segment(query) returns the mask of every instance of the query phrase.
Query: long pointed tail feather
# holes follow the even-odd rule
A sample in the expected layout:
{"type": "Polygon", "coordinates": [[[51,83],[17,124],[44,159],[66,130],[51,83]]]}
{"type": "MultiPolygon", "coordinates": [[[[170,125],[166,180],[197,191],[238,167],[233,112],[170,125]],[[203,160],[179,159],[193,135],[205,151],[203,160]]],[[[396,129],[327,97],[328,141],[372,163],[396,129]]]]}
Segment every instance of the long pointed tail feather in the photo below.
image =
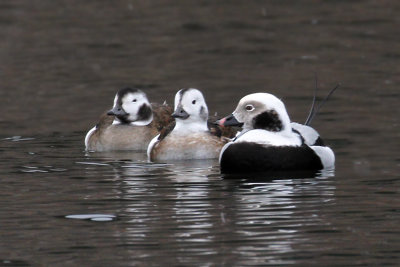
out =
{"type": "Polygon", "coordinates": [[[305,125],[309,125],[309,124],[311,121],[311,117],[313,117],[314,109],[315,111],[316,98],[318,87],[318,82],[317,75],[315,72],[315,86],[313,96],[312,104],[308,115],[306,120],[305,125]]]}
{"type": "Polygon", "coordinates": [[[315,86],[313,99],[311,108],[307,118],[304,124],[308,126],[310,126],[311,123],[314,118],[324,104],[331,96],[340,86],[341,84],[339,83],[334,87],[322,101],[321,100],[317,107],[316,104],[316,96],[318,88],[318,84],[317,75],[315,78],[315,86]]]}

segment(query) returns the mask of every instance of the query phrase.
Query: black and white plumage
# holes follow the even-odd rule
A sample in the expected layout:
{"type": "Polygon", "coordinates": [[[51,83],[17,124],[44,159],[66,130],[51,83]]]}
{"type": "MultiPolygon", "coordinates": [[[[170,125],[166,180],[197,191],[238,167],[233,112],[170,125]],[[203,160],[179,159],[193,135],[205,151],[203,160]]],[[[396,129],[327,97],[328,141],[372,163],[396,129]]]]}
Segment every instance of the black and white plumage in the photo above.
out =
{"type": "Polygon", "coordinates": [[[232,141],[228,143],[222,148],[219,159],[221,172],[226,173],[232,173],[276,171],[290,171],[313,170],[329,169],[334,168],[335,157],[333,151],[328,147],[324,145],[318,133],[312,127],[291,122],[283,102],[273,95],[266,93],[255,93],[243,97],[232,114],[218,121],[221,126],[226,126],[241,125],[243,129],[232,141]]]}
{"type": "Polygon", "coordinates": [[[227,140],[210,131],[208,121],[208,109],[203,95],[197,88],[180,89],[176,94],[175,99],[175,110],[172,115],[175,119],[175,125],[166,128],[150,142],[147,151],[148,159],[152,161],[164,161],[218,158],[221,149],[227,140]]]}
{"type": "Polygon", "coordinates": [[[146,150],[149,143],[154,136],[158,134],[161,129],[172,121],[171,113],[172,109],[166,105],[151,104],[144,92],[138,89],[130,88],[123,88],[118,91],[114,99],[113,108],[106,113],[102,115],[97,125],[88,132],[85,138],[85,142],[86,150],[91,151],[133,150],[146,150]]]}
{"type": "Polygon", "coordinates": [[[114,115],[115,117],[113,124],[128,124],[134,126],[144,126],[150,124],[153,119],[153,114],[151,106],[149,101],[145,93],[141,90],[127,87],[129,88],[124,88],[118,91],[114,99],[114,103],[113,108],[106,114],[110,115],[114,115]]]}

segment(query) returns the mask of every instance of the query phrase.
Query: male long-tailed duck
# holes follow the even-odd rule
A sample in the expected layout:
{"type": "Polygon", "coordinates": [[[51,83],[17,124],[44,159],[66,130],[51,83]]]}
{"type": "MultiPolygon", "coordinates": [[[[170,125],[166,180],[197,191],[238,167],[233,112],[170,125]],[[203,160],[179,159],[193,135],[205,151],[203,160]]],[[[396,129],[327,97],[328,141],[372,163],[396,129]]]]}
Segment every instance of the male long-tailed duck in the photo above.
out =
{"type": "Polygon", "coordinates": [[[88,132],[85,138],[85,142],[86,150],[91,151],[133,150],[144,151],[147,149],[149,143],[153,137],[157,135],[162,128],[172,122],[171,114],[173,109],[166,105],[150,104],[145,93],[139,89],[123,88],[118,91],[115,97],[113,108],[101,116],[99,123],[88,132]]]}
{"type": "Polygon", "coordinates": [[[147,152],[149,160],[154,161],[189,160],[190,159],[207,159],[218,158],[221,149],[227,140],[210,132],[208,121],[208,109],[202,93],[198,89],[191,88],[187,89],[182,89],[176,93],[175,100],[175,109],[172,115],[175,119],[175,123],[155,137],[150,143],[147,152]]]}
{"type": "Polygon", "coordinates": [[[323,145],[323,142],[316,131],[309,126],[291,122],[283,102],[273,95],[266,93],[255,93],[243,97],[232,114],[218,121],[221,126],[241,125],[243,129],[232,141],[228,143],[222,148],[219,159],[221,171],[223,173],[233,173],[275,171],[293,171],[331,169],[334,168],[335,157],[333,151],[328,147],[323,145]]]}

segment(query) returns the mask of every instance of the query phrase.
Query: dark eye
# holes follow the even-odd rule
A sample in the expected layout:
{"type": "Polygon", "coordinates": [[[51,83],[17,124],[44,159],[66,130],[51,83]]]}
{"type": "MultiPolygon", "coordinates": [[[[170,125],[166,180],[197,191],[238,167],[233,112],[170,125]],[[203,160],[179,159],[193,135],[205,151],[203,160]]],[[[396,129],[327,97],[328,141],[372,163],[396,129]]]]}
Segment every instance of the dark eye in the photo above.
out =
{"type": "Polygon", "coordinates": [[[250,105],[248,105],[244,108],[248,111],[250,111],[254,110],[254,106],[250,105]]]}
{"type": "Polygon", "coordinates": [[[196,100],[194,100],[193,99],[192,104],[196,104],[196,100]]]}
{"type": "Polygon", "coordinates": [[[133,99],[132,102],[137,102],[137,99],[133,99]]]}

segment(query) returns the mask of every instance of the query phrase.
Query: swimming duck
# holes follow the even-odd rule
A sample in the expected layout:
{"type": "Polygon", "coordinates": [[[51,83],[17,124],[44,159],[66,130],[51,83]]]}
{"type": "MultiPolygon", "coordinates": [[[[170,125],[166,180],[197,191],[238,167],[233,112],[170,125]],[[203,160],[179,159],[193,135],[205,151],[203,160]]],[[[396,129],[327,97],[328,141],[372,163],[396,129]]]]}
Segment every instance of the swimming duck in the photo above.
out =
{"type": "Polygon", "coordinates": [[[283,102],[273,95],[266,93],[255,93],[243,97],[232,114],[218,121],[219,125],[224,126],[242,126],[243,130],[231,141],[222,148],[219,159],[221,172],[226,173],[233,173],[273,171],[285,171],[316,170],[334,168],[335,157],[333,151],[328,147],[324,145],[317,131],[309,126],[291,122],[283,102]]]}
{"type": "Polygon", "coordinates": [[[215,129],[211,133],[208,121],[208,109],[203,95],[197,88],[180,89],[175,96],[175,109],[172,115],[175,119],[175,123],[163,131],[150,142],[147,152],[149,160],[154,161],[200,159],[207,159],[218,158],[221,149],[228,140],[215,133],[215,129]]]}
{"type": "Polygon", "coordinates": [[[133,150],[144,151],[147,149],[149,143],[153,137],[157,135],[162,128],[172,122],[172,116],[171,118],[172,109],[164,103],[164,105],[150,104],[145,93],[138,89],[128,88],[124,88],[118,91],[114,99],[114,104],[112,109],[105,113],[100,118],[99,123],[88,132],[85,138],[85,142],[86,150],[91,151],[133,150]]]}

